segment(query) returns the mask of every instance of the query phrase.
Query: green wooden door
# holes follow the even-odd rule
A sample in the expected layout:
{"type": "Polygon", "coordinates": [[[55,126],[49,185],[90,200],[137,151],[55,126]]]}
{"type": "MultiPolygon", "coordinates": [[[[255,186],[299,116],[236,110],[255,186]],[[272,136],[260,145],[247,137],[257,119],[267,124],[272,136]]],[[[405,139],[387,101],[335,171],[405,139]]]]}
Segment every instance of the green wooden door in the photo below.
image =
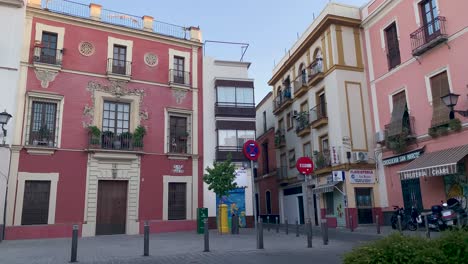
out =
{"type": "Polygon", "coordinates": [[[419,178],[415,179],[402,180],[401,182],[403,195],[404,206],[405,210],[409,212],[412,206],[415,206],[419,211],[423,210],[423,206],[422,202],[420,184],[419,178]]]}

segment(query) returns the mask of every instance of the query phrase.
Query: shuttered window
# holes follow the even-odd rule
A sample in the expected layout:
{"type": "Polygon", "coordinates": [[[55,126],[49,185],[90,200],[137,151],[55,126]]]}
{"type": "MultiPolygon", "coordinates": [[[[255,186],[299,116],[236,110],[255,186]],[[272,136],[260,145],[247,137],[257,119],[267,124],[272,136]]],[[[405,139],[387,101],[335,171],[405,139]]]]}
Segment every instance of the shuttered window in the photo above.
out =
{"type": "Polygon", "coordinates": [[[403,121],[405,114],[407,111],[407,106],[405,90],[392,96],[393,106],[391,121],[388,128],[387,129],[387,136],[393,136],[401,134],[403,130],[403,121]]]}
{"type": "Polygon", "coordinates": [[[390,26],[385,29],[386,40],[387,44],[388,51],[387,52],[388,64],[389,70],[392,69],[401,63],[401,62],[398,37],[396,23],[392,23],[390,26]]]}
{"type": "Polygon", "coordinates": [[[186,220],[186,183],[169,183],[168,204],[168,220],[186,220]]]}
{"type": "Polygon", "coordinates": [[[50,193],[50,189],[51,181],[25,181],[24,193],[22,214],[21,225],[33,225],[48,224],[49,205],[50,193]]]}
{"type": "Polygon", "coordinates": [[[447,73],[446,71],[435,76],[430,79],[431,83],[433,113],[431,124],[433,128],[434,127],[447,124],[450,120],[449,117],[450,113],[450,109],[444,104],[441,98],[442,96],[446,95],[450,92],[447,73]]]}

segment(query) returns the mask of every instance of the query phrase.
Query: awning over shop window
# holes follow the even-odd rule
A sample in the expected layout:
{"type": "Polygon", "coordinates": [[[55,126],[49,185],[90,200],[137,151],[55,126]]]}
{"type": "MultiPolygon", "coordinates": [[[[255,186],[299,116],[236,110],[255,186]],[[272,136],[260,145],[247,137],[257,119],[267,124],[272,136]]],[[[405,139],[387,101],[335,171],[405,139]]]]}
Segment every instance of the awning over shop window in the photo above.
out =
{"type": "Polygon", "coordinates": [[[421,156],[410,163],[404,169],[399,172],[401,179],[410,179],[422,177],[442,176],[452,174],[458,173],[458,168],[457,163],[468,155],[468,145],[465,145],[457,147],[448,149],[430,153],[426,153],[421,156]]]}
{"type": "Polygon", "coordinates": [[[336,185],[340,182],[332,182],[334,183],[323,184],[325,185],[320,185],[315,188],[312,190],[313,194],[318,194],[322,193],[333,192],[335,185],[336,185]]]}

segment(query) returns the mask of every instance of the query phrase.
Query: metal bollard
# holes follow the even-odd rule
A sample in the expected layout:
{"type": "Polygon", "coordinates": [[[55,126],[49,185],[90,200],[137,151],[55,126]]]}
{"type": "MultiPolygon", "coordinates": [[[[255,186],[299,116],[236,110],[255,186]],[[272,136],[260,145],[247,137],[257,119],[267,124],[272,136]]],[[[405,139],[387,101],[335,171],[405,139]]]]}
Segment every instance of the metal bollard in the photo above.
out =
{"type": "Polygon", "coordinates": [[[400,234],[402,233],[402,229],[401,216],[399,215],[397,216],[398,222],[398,227],[400,234]]]}
{"type": "Polygon", "coordinates": [[[147,221],[145,221],[144,226],[144,252],[143,256],[149,256],[149,237],[150,229],[149,222],[147,221]]]}
{"type": "Polygon", "coordinates": [[[425,220],[426,234],[426,238],[430,239],[430,231],[428,223],[428,216],[427,214],[424,218],[425,220]]]}
{"type": "Polygon", "coordinates": [[[267,227],[269,233],[270,231],[270,219],[268,215],[267,217],[267,227]]]}
{"type": "Polygon", "coordinates": [[[352,215],[350,215],[350,228],[351,232],[354,232],[353,219],[352,215]]]}
{"type": "Polygon", "coordinates": [[[322,219],[321,222],[322,233],[323,243],[324,245],[328,245],[328,230],[327,221],[326,219],[322,219]]]}
{"type": "Polygon", "coordinates": [[[307,248],[312,248],[312,224],[311,219],[308,219],[307,222],[307,248]]]}
{"type": "Polygon", "coordinates": [[[288,228],[289,226],[287,218],[285,220],[285,232],[287,236],[289,232],[288,228]]]}
{"type": "Polygon", "coordinates": [[[460,214],[457,214],[457,225],[458,229],[461,229],[462,225],[461,224],[461,219],[460,214]]]}
{"type": "Polygon", "coordinates": [[[257,225],[258,229],[257,242],[257,249],[264,249],[263,240],[263,224],[261,220],[258,221],[258,227],[257,225]]]}
{"type": "Polygon", "coordinates": [[[72,240],[71,251],[71,255],[70,262],[77,262],[77,255],[78,237],[78,225],[73,225],[72,234],[72,240]]]}
{"type": "Polygon", "coordinates": [[[205,219],[204,222],[204,252],[208,252],[210,251],[209,246],[209,234],[208,223],[208,219],[205,219]]]}
{"type": "Polygon", "coordinates": [[[296,237],[299,237],[299,224],[297,219],[296,222],[296,237]]]}
{"type": "Polygon", "coordinates": [[[276,233],[279,233],[279,221],[277,216],[276,219],[276,233]]]}
{"type": "Polygon", "coordinates": [[[381,234],[380,226],[379,219],[379,215],[376,215],[376,222],[377,230],[377,234],[381,234]]]}

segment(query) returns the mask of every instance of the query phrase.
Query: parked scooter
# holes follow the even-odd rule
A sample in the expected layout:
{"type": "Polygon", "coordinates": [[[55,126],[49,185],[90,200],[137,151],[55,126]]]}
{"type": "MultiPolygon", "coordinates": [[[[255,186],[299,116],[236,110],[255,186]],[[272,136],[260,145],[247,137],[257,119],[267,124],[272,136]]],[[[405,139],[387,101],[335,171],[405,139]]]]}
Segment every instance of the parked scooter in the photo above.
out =
{"type": "Polygon", "coordinates": [[[426,216],[428,219],[428,225],[429,229],[432,229],[437,231],[441,231],[445,230],[447,226],[446,225],[442,219],[442,215],[443,207],[440,205],[433,205],[431,208],[432,214],[426,216]]]}
{"type": "Polygon", "coordinates": [[[393,206],[395,211],[394,212],[391,218],[391,225],[393,229],[397,229],[398,227],[398,216],[402,217],[401,218],[401,226],[403,230],[406,229],[407,225],[405,220],[405,216],[404,209],[398,206],[393,206]]]}
{"type": "Polygon", "coordinates": [[[411,210],[410,219],[409,219],[407,224],[408,228],[410,231],[414,231],[417,230],[418,226],[422,226],[423,221],[421,215],[416,208],[417,207],[412,206],[411,210]]]}
{"type": "Polygon", "coordinates": [[[450,228],[457,225],[458,224],[457,222],[459,218],[463,222],[467,216],[467,215],[466,211],[462,208],[460,201],[454,198],[449,198],[446,203],[443,203],[442,218],[446,226],[450,228]]]}

